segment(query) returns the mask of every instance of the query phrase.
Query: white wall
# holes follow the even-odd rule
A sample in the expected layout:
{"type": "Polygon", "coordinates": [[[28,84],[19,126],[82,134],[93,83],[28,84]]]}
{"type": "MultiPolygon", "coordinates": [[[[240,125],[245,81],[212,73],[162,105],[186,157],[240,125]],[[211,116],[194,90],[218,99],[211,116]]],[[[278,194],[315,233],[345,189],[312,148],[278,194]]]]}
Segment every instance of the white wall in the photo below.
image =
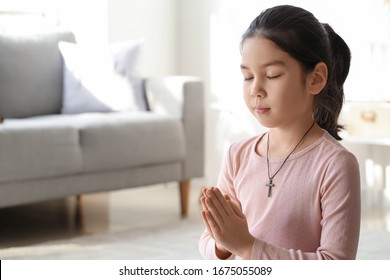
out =
{"type": "Polygon", "coordinates": [[[205,148],[206,146],[206,156],[205,167],[206,173],[205,180],[201,180],[203,185],[209,184],[206,179],[209,173],[214,171],[213,166],[218,166],[218,162],[214,162],[209,155],[213,155],[212,146],[210,142],[210,136],[215,123],[213,117],[208,109],[208,104],[210,104],[210,54],[210,14],[212,1],[208,0],[178,0],[178,26],[177,30],[178,34],[178,73],[182,75],[194,75],[202,78],[204,82],[205,95],[206,131],[205,148]]]}
{"type": "Polygon", "coordinates": [[[141,59],[141,74],[145,76],[150,76],[171,75],[177,73],[177,0],[107,0],[108,10],[107,8],[108,30],[108,42],[138,38],[145,38],[145,43],[141,59]]]}
{"type": "Polygon", "coordinates": [[[107,41],[107,0],[85,0],[81,1],[77,0],[58,0],[51,3],[56,3],[54,8],[56,11],[58,19],[58,24],[63,27],[73,31],[76,37],[77,42],[81,44],[93,43],[100,44],[105,44],[107,41]]]}
{"type": "Polygon", "coordinates": [[[81,0],[57,0],[52,2],[58,16],[60,25],[71,30],[75,33],[78,43],[90,43],[105,44],[117,41],[143,38],[145,41],[139,62],[139,66],[140,74],[144,76],[157,76],[177,74],[177,50],[177,0],[81,0]]]}

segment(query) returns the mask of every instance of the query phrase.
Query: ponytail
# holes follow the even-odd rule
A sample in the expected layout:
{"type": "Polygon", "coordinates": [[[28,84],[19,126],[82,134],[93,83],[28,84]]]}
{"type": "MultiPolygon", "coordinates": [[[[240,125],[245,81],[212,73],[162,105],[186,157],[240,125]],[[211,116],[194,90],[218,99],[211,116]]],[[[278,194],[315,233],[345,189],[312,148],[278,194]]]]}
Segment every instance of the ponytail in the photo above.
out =
{"type": "Polygon", "coordinates": [[[315,18],[313,14],[301,8],[289,5],[282,5],[264,10],[259,16],[254,19],[242,37],[241,48],[246,39],[252,37],[263,37],[272,41],[281,49],[296,59],[302,66],[306,73],[311,72],[319,62],[324,62],[328,68],[328,80],[325,87],[315,98],[313,106],[313,116],[317,124],[322,128],[326,130],[336,139],[341,140],[338,132],[344,127],[338,124],[338,118],[343,105],[344,99],[343,85],[347,77],[349,71],[351,56],[349,48],[343,39],[333,31],[333,29],[327,24],[322,24],[315,18]]]}
{"type": "Polygon", "coordinates": [[[350,66],[351,56],[350,49],[342,38],[337,34],[334,31],[328,24],[322,24],[328,36],[330,53],[330,60],[328,64],[328,81],[326,86],[321,93],[316,96],[313,111],[314,119],[319,126],[326,130],[337,140],[341,140],[341,138],[338,134],[344,127],[338,123],[338,118],[344,102],[344,94],[343,85],[348,75],[350,66]]]}

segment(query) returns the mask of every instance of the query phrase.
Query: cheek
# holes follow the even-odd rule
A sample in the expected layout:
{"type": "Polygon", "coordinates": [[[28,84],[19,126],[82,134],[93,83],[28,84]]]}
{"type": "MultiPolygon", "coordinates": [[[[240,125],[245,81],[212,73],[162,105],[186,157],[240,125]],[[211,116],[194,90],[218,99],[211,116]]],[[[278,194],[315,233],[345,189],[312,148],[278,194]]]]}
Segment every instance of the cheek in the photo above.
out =
{"type": "Polygon", "coordinates": [[[243,85],[242,95],[245,103],[248,109],[251,109],[252,105],[253,105],[252,102],[251,90],[251,86],[245,85],[243,85]]]}
{"type": "Polygon", "coordinates": [[[249,91],[250,87],[250,82],[248,81],[243,81],[242,86],[243,91],[244,93],[249,91]]]}
{"type": "Polygon", "coordinates": [[[242,87],[242,93],[245,100],[247,100],[250,94],[250,85],[249,87],[248,83],[244,83],[242,87]]]}
{"type": "Polygon", "coordinates": [[[279,84],[277,90],[275,87],[275,92],[279,95],[282,102],[289,103],[294,103],[299,102],[299,101],[302,97],[304,93],[304,89],[301,84],[293,80],[286,80],[279,84]]]}

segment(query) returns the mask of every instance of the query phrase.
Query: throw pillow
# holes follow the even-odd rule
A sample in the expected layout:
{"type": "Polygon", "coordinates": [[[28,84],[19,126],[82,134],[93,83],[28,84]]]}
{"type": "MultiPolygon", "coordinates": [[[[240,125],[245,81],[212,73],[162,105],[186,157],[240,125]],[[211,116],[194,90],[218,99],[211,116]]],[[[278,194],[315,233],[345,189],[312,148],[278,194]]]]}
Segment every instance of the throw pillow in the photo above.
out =
{"type": "Polygon", "coordinates": [[[90,112],[104,112],[123,111],[146,110],[146,103],[143,97],[142,79],[137,76],[136,69],[137,59],[139,55],[142,42],[141,40],[133,41],[120,42],[112,44],[107,48],[81,46],[73,43],[63,42],[59,42],[59,48],[64,61],[64,70],[63,91],[62,114],[72,114],[90,112]]]}

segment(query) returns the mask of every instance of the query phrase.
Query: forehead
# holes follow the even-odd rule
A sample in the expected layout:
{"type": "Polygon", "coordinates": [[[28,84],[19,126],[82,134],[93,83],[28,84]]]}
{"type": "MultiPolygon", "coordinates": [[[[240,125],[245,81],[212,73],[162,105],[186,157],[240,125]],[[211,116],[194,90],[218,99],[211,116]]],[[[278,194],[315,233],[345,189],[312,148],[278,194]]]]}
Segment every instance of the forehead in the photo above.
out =
{"type": "Polygon", "coordinates": [[[245,40],[242,46],[242,65],[248,67],[254,67],[252,66],[261,67],[266,67],[275,64],[274,62],[279,65],[287,65],[296,61],[290,55],[279,48],[275,43],[268,39],[261,37],[252,37],[245,40]]]}

